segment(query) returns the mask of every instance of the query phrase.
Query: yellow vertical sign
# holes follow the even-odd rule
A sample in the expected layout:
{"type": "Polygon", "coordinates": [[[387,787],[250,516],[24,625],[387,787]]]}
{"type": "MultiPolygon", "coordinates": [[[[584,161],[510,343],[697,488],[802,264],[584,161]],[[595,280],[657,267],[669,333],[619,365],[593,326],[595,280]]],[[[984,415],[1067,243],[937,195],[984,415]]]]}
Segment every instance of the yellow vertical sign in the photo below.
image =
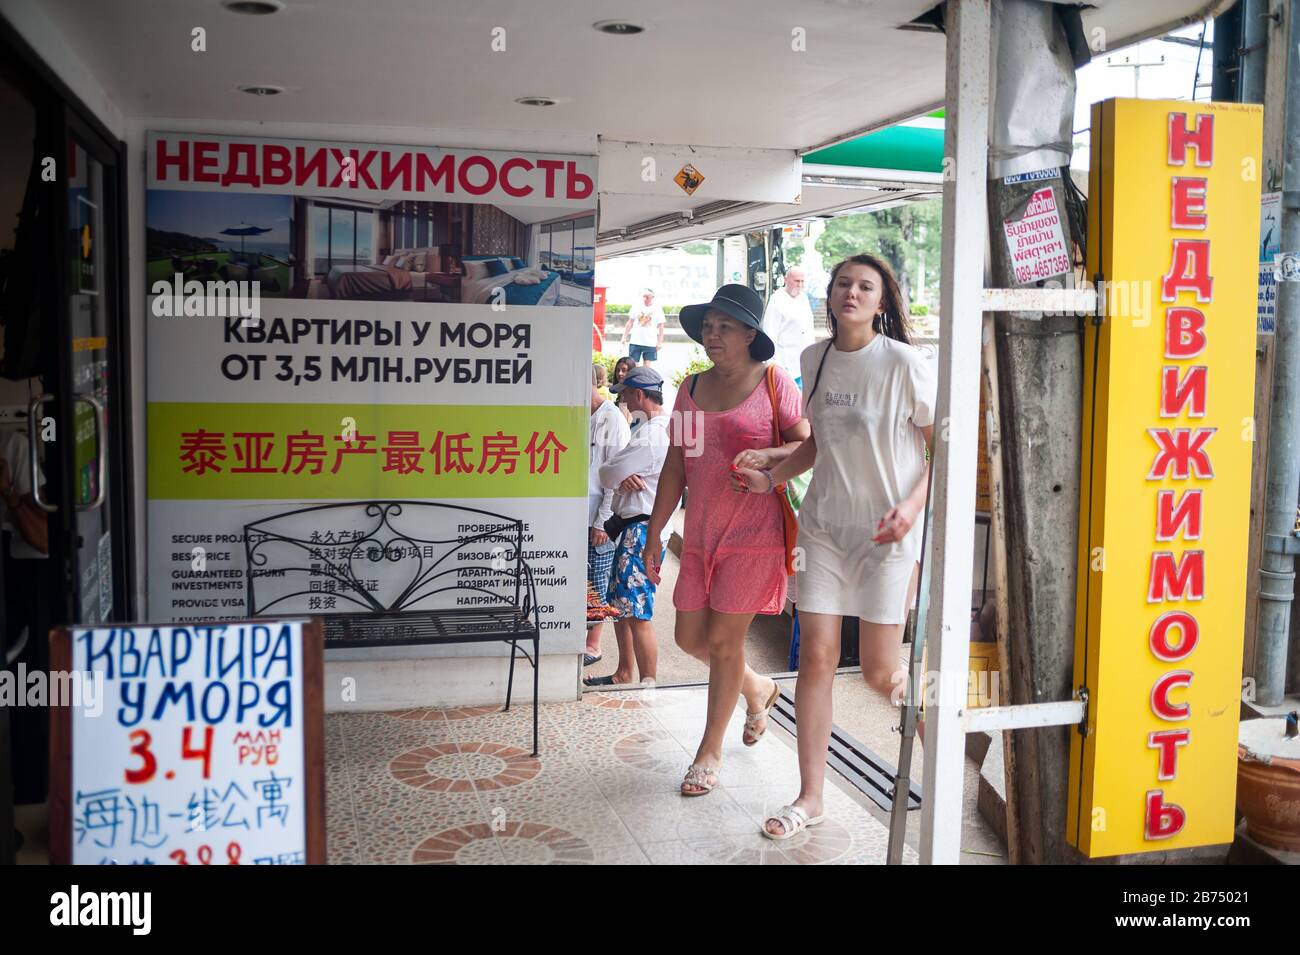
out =
{"type": "Polygon", "coordinates": [[[1087,735],[1072,734],[1067,839],[1090,858],[1232,842],[1249,514],[1255,347],[1254,319],[1262,109],[1254,105],[1110,99],[1093,107],[1089,215],[1089,273],[1102,278],[1106,313],[1100,324],[1088,320],[1085,335],[1084,429],[1074,684],[1088,691],[1087,735]]]}

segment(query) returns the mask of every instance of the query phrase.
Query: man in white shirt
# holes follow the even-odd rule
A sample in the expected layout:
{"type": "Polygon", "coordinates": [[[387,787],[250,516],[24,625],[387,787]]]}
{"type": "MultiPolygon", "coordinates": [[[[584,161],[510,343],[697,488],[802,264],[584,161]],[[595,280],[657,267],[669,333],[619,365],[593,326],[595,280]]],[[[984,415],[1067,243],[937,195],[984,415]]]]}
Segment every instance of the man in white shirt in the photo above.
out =
{"type": "MultiPolygon", "coordinates": [[[[586,680],[588,685],[632,683],[634,659],[642,683],[655,682],[657,671],[657,643],[652,623],[656,586],[647,578],[643,560],[649,517],[653,509],[658,480],[670,446],[668,430],[670,415],[663,406],[663,377],[651,368],[634,368],[620,384],[610,387],[631,412],[635,424],[628,444],[600,469],[600,485],[614,491],[613,512],[626,526],[618,536],[607,602],[622,613],[615,623],[619,652],[618,666],[614,675],[586,680]]],[[[665,547],[672,530],[668,524],[658,546],[665,547]]]]}
{"type": "MultiPolygon", "coordinates": [[[[596,383],[597,375],[593,367],[590,421],[589,492],[587,580],[603,602],[607,591],[615,546],[604,530],[604,524],[611,517],[614,491],[601,487],[599,474],[602,467],[627,445],[630,435],[630,428],[625,417],[614,404],[600,395],[596,383]]],[[[601,636],[603,621],[588,624],[584,666],[590,666],[601,659],[601,636]]]]}
{"type": "Polygon", "coordinates": [[[805,277],[802,268],[794,267],[786,272],[784,288],[772,294],[764,313],[763,330],[776,345],[775,361],[802,387],[800,364],[800,357],[805,348],[814,343],[814,322],[810,303],[804,291],[805,277]]]}
{"type": "Polygon", "coordinates": [[[651,289],[647,288],[642,290],[642,302],[631,309],[623,333],[623,343],[633,361],[649,368],[650,362],[658,360],[658,349],[662,347],[666,318],[661,307],[654,303],[655,292],[651,289]],[[629,337],[631,343],[628,347],[629,337]]]}

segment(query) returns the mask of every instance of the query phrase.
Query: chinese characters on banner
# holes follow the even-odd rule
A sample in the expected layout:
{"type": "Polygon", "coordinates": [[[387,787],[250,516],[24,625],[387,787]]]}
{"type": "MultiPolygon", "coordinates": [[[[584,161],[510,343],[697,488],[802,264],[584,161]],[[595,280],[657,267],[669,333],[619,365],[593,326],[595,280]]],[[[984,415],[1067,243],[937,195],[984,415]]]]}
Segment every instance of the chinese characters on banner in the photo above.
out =
{"type": "Polygon", "coordinates": [[[71,672],[102,677],[100,707],[71,706],[57,717],[71,721],[71,766],[66,797],[71,862],[78,864],[212,865],[302,864],[308,861],[308,817],[320,795],[306,770],[309,733],[304,711],[304,630],[302,622],[270,621],[266,624],[80,629],[59,634],[70,642],[71,672]]]}

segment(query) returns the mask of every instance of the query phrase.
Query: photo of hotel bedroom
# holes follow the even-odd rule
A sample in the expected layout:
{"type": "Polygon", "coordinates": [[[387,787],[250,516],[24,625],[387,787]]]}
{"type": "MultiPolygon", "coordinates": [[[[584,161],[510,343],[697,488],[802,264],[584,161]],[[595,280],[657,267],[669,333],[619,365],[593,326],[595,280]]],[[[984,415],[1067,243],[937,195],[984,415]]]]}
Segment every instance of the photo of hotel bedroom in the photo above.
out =
{"type": "Polygon", "coordinates": [[[302,197],[294,199],[295,247],[305,251],[295,259],[296,286],[312,299],[430,301],[485,305],[499,300],[509,304],[586,306],[593,301],[595,214],[555,217],[555,209],[403,200],[360,201],[302,197]]]}
{"type": "Polygon", "coordinates": [[[397,301],[576,306],[591,306],[594,275],[595,214],[557,216],[554,209],[524,206],[150,190],[147,197],[148,273],[150,283],[180,273],[187,280],[260,280],[263,295],[321,300],[397,301]]]}

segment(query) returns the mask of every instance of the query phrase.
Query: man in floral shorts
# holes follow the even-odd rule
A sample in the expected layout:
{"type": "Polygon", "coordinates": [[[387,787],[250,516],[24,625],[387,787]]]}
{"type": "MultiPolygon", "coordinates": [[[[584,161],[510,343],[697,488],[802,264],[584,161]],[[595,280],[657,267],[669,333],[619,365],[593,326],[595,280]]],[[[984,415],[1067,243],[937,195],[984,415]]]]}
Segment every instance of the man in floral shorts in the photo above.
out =
{"type": "MultiPolygon", "coordinates": [[[[657,667],[657,644],[652,624],[656,586],[647,578],[642,556],[646,542],[648,517],[653,507],[658,481],[669,447],[669,416],[663,406],[663,378],[656,370],[638,366],[617,385],[610,386],[633,417],[633,427],[629,443],[600,468],[600,485],[614,490],[613,511],[617,523],[624,525],[617,538],[607,603],[621,612],[615,623],[620,658],[614,675],[586,680],[587,685],[606,685],[632,682],[634,659],[642,682],[655,682],[657,667]]],[[[666,546],[669,527],[661,541],[661,547],[666,546]]]]}

